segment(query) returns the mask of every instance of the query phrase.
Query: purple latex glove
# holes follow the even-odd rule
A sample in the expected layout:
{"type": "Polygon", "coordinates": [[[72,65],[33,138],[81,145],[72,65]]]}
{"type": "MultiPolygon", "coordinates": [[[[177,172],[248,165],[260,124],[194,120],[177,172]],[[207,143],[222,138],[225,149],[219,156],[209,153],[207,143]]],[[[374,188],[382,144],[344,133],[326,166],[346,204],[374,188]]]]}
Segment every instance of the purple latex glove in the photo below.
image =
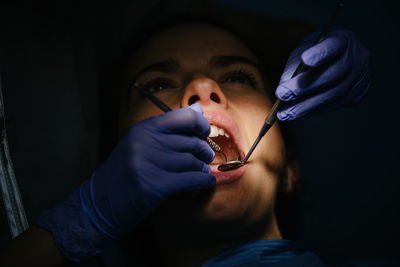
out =
{"type": "Polygon", "coordinates": [[[51,210],[43,212],[38,219],[38,225],[52,232],[57,245],[67,258],[74,261],[96,255],[113,240],[122,237],[128,233],[142,220],[170,195],[182,192],[212,187],[215,183],[215,177],[210,174],[209,164],[216,155],[204,139],[209,135],[210,126],[206,118],[202,114],[202,108],[198,103],[189,107],[176,110],[148,119],[137,124],[132,127],[100,168],[96,170],[91,179],[81,185],[80,189],[70,194],[66,200],[51,210]]]}
{"type": "Polygon", "coordinates": [[[323,41],[311,47],[312,43],[318,35],[318,33],[314,33],[308,36],[291,54],[288,61],[276,92],[276,96],[287,103],[277,114],[279,120],[291,120],[311,114],[324,112],[332,110],[359,102],[369,87],[371,80],[370,52],[357,38],[353,32],[346,30],[337,30],[328,34],[323,41]],[[306,71],[291,79],[293,74],[300,63],[301,59],[306,66],[306,71]]]}

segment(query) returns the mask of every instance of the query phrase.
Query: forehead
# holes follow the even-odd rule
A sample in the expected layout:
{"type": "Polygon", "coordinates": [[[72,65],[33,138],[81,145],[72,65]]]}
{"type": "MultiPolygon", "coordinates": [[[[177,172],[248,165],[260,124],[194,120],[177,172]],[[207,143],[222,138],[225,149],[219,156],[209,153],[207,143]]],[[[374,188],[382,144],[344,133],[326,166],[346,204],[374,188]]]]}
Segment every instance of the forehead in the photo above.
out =
{"type": "Polygon", "coordinates": [[[134,63],[132,71],[136,71],[141,67],[157,62],[170,59],[178,60],[183,66],[188,68],[192,67],[194,68],[206,64],[211,57],[215,55],[233,55],[244,56],[257,62],[256,58],[247,46],[232,34],[227,31],[217,27],[209,25],[197,24],[186,24],[168,29],[157,34],[143,44],[136,52],[134,58],[134,63]]]}

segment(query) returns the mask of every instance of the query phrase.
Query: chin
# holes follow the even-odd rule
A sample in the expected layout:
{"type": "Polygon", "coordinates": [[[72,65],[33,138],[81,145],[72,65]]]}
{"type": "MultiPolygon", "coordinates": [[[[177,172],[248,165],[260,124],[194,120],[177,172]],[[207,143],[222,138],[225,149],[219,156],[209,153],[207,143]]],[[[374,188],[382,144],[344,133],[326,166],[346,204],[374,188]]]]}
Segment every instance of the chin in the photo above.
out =
{"type": "Polygon", "coordinates": [[[243,221],[247,222],[256,221],[264,217],[266,212],[273,211],[273,207],[275,202],[275,197],[277,185],[277,175],[265,169],[265,165],[250,162],[245,172],[241,178],[231,183],[227,183],[217,184],[214,189],[207,196],[203,201],[198,211],[201,221],[212,223],[213,222],[224,222],[243,221]]]}
{"type": "Polygon", "coordinates": [[[204,191],[198,191],[183,195],[167,205],[167,209],[162,212],[155,222],[163,228],[172,233],[176,231],[189,235],[193,235],[192,238],[205,238],[208,240],[228,240],[235,241],[246,240],[262,236],[271,223],[271,220],[274,216],[274,204],[276,187],[276,183],[272,182],[276,177],[263,166],[254,163],[250,163],[242,177],[233,182],[217,184],[212,190],[204,191]]]}
{"type": "Polygon", "coordinates": [[[249,208],[250,203],[248,196],[249,196],[246,192],[246,187],[243,178],[232,183],[222,184],[217,184],[206,200],[203,204],[199,211],[201,219],[206,221],[213,222],[221,222],[225,221],[236,220],[244,216],[249,208]]]}

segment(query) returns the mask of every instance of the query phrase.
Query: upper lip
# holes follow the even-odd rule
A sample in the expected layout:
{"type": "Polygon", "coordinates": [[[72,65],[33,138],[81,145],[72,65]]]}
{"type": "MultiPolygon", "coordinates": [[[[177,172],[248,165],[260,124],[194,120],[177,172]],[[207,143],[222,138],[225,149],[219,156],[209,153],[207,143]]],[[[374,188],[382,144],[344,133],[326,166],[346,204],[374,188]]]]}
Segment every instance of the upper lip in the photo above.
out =
{"type": "Polygon", "coordinates": [[[244,153],[242,148],[243,146],[241,138],[239,129],[237,125],[231,117],[223,112],[209,111],[204,111],[204,115],[205,117],[209,122],[211,124],[224,129],[224,131],[228,133],[232,141],[236,146],[238,149],[240,159],[244,159],[244,153]]]}

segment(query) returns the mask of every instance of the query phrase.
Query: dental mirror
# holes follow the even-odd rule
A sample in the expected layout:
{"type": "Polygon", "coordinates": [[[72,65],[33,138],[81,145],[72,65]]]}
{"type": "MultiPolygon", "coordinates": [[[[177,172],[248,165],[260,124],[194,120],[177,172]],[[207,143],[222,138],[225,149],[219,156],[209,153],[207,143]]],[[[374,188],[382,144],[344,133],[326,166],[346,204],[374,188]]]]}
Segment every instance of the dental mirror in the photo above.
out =
{"type": "MultiPolygon", "coordinates": [[[[244,165],[247,161],[254,150],[256,146],[257,146],[261,139],[272,126],[276,120],[278,110],[283,106],[284,102],[281,102],[280,99],[277,99],[274,104],[269,115],[268,115],[264,124],[257,138],[249,151],[246,156],[243,160],[236,160],[223,163],[218,166],[218,171],[228,171],[236,169],[244,165]]],[[[335,19],[343,7],[343,3],[340,3],[333,14],[330,19],[311,46],[313,46],[322,41],[330,30],[331,26],[332,26],[335,19]]],[[[291,78],[293,78],[304,71],[306,67],[302,61],[296,69],[291,78]]]]}

